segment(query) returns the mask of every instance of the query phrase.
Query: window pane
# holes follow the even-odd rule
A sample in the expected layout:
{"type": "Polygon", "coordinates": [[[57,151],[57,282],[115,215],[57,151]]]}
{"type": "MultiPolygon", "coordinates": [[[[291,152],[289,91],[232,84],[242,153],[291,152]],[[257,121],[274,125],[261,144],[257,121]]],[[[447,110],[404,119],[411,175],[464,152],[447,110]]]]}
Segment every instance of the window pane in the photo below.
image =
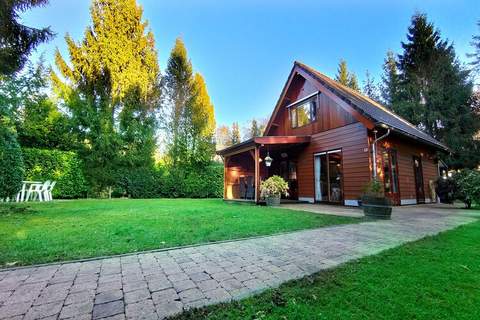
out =
{"type": "Polygon", "coordinates": [[[395,151],[391,151],[391,155],[392,177],[392,192],[397,193],[398,191],[398,185],[397,166],[397,162],[396,153],[395,151]]]}
{"type": "Polygon", "coordinates": [[[309,102],[305,103],[296,107],[297,111],[298,126],[303,126],[310,123],[311,121],[311,112],[310,108],[311,104],[312,103],[309,102]]]}
{"type": "Polygon", "coordinates": [[[342,169],[341,165],[342,159],[342,153],[328,153],[329,168],[329,172],[330,194],[330,202],[338,202],[342,201],[342,169]]]}
{"type": "Polygon", "coordinates": [[[389,160],[389,155],[388,151],[383,151],[382,155],[383,161],[383,168],[384,180],[384,184],[385,192],[387,193],[391,192],[391,179],[390,172],[391,172],[389,160]]]}
{"type": "Polygon", "coordinates": [[[291,124],[292,128],[298,127],[297,126],[297,112],[296,108],[292,108],[290,111],[291,115],[291,124]]]}

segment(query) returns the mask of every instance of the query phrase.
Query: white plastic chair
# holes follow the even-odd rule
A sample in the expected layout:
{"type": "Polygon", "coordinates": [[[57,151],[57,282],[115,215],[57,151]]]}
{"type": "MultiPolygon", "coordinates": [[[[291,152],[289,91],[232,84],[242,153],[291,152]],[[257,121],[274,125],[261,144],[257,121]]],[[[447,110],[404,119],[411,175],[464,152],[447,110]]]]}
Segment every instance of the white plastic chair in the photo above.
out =
{"type": "Polygon", "coordinates": [[[56,185],[56,181],[52,181],[45,189],[43,192],[44,200],[45,201],[51,201],[53,200],[52,191],[55,185],[56,185]]]}
{"type": "Polygon", "coordinates": [[[30,200],[30,197],[32,197],[31,200],[37,200],[37,197],[40,202],[44,201],[43,194],[44,194],[44,190],[47,189],[50,184],[50,180],[49,182],[48,180],[42,184],[31,184],[28,190],[26,198],[26,201],[30,200]]]}

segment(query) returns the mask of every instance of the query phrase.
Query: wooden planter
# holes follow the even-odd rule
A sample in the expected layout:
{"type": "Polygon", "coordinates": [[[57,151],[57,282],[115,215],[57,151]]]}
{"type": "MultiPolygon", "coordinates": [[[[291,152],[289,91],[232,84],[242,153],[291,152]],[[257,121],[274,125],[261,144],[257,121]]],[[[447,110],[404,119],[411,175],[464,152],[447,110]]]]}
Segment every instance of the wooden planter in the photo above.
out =
{"type": "Polygon", "coordinates": [[[266,205],[269,206],[279,206],[280,204],[280,196],[275,197],[275,196],[271,197],[266,197],[266,205]]]}
{"type": "Polygon", "coordinates": [[[362,205],[363,211],[366,217],[378,219],[390,219],[391,217],[392,208],[391,203],[389,199],[385,197],[367,196],[362,196],[362,205]]]}

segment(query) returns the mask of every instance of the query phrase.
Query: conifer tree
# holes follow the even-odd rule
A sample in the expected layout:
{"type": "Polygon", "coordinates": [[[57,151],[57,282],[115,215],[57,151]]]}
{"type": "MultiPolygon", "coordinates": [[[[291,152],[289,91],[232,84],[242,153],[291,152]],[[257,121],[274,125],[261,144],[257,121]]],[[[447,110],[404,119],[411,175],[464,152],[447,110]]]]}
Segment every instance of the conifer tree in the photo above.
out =
{"type": "Polygon", "coordinates": [[[338,66],[337,73],[335,80],[342,84],[346,86],[349,86],[350,78],[348,70],[346,61],[343,59],[341,59],[338,66]]]}
{"type": "MultiPolygon", "coordinates": [[[[476,74],[480,74],[480,34],[478,35],[474,35],[471,44],[474,48],[474,52],[469,54],[467,54],[467,56],[473,59],[470,63],[472,67],[472,71],[476,73],[476,74]]],[[[480,19],[477,23],[477,24],[480,29],[480,19]]]]}
{"type": "Polygon", "coordinates": [[[477,132],[480,121],[473,111],[470,101],[472,90],[472,84],[467,71],[463,69],[456,57],[453,46],[445,40],[441,39],[440,32],[429,22],[424,14],[414,14],[408,32],[406,42],[402,42],[403,52],[399,57],[400,86],[399,101],[394,104],[394,108],[402,116],[448,146],[455,152],[445,160],[453,167],[473,167],[477,165],[480,157],[478,143],[473,140],[473,135],[477,132]]]}
{"type": "Polygon", "coordinates": [[[360,91],[360,89],[356,75],[354,73],[350,73],[349,76],[348,87],[349,87],[354,90],[359,91],[360,91]]]}
{"type": "Polygon", "coordinates": [[[395,108],[399,93],[399,77],[397,67],[397,63],[393,52],[389,50],[385,59],[382,67],[383,71],[382,76],[381,90],[382,100],[383,104],[392,110],[397,111],[395,108]]]}
{"type": "Polygon", "coordinates": [[[111,190],[114,185],[134,168],[150,168],[153,164],[153,156],[155,145],[155,116],[159,103],[159,70],[153,35],[147,28],[148,24],[143,20],[141,7],[137,5],[135,0],[93,0],[90,11],[93,24],[86,29],[84,39],[77,44],[68,34],[66,38],[70,59],[70,64],[56,50],[55,61],[59,74],[52,72],[54,88],[70,113],[79,145],[79,152],[85,163],[87,176],[92,184],[98,191],[111,190]]]}
{"type": "Polygon", "coordinates": [[[367,69],[364,83],[363,90],[363,94],[376,101],[378,101],[379,100],[378,89],[374,79],[370,74],[370,73],[367,69]]]}
{"type": "Polygon", "coordinates": [[[241,138],[239,125],[238,122],[233,122],[231,129],[231,135],[230,144],[233,145],[241,142],[241,138]]]}

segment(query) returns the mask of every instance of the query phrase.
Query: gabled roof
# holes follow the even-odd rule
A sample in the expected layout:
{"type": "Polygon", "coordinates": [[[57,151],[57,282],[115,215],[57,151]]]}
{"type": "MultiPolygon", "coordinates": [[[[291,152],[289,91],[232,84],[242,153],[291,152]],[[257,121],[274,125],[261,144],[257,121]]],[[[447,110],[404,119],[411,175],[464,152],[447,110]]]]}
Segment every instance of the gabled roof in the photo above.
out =
{"type": "Polygon", "coordinates": [[[438,148],[448,151],[448,147],[419,129],[409,122],[377,102],[369,98],[350,88],[345,86],[310,67],[300,62],[295,61],[294,66],[299,67],[335,94],[340,97],[361,114],[376,123],[382,123],[387,125],[392,128],[397,132],[438,148]]]}
{"type": "Polygon", "coordinates": [[[219,155],[223,155],[230,154],[247,149],[252,148],[258,145],[295,145],[309,143],[312,137],[308,136],[263,136],[261,137],[254,137],[239,143],[217,151],[216,153],[219,155]]]}

